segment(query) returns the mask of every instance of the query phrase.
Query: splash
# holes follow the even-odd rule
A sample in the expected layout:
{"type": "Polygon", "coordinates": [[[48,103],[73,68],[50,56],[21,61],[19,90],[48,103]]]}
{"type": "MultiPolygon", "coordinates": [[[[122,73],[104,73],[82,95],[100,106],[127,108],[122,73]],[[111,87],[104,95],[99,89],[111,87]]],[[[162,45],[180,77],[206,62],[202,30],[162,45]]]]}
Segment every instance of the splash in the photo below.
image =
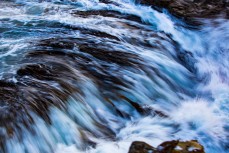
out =
{"type": "Polygon", "coordinates": [[[207,153],[228,153],[228,110],[229,88],[228,77],[229,59],[227,42],[229,31],[228,21],[224,19],[214,19],[202,20],[203,25],[197,29],[192,29],[166,12],[159,12],[150,7],[138,4],[130,0],[107,1],[89,0],[56,0],[50,1],[18,0],[14,2],[0,2],[0,100],[0,122],[0,152],[7,153],[60,153],[64,152],[69,153],[107,153],[111,150],[121,153],[127,153],[132,141],[144,141],[154,146],[158,145],[164,141],[177,139],[186,140],[196,139],[204,145],[207,153]]]}

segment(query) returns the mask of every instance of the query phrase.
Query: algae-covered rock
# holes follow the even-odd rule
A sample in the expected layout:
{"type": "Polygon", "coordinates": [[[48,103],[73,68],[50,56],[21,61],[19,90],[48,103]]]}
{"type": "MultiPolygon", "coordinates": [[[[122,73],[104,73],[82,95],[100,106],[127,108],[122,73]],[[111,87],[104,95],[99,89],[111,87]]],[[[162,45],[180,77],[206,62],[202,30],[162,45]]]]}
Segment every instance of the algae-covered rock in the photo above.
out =
{"type": "Polygon", "coordinates": [[[131,144],[129,151],[129,153],[205,153],[204,148],[201,144],[197,143],[199,142],[195,140],[188,141],[184,141],[174,140],[172,141],[168,141],[164,142],[161,144],[156,148],[155,148],[144,142],[136,141],[131,144]]]}

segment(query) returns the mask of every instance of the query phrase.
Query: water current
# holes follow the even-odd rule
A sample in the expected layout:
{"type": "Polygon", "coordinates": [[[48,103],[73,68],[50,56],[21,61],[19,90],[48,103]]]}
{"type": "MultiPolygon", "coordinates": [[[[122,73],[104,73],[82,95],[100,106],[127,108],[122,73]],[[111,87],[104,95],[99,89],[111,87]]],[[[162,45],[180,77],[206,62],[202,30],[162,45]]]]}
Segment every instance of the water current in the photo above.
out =
{"type": "Polygon", "coordinates": [[[112,153],[127,153],[130,145],[135,140],[144,141],[154,146],[158,145],[164,141],[175,140],[197,140],[205,147],[206,153],[229,153],[229,45],[229,21],[220,17],[213,19],[201,19],[202,24],[197,27],[185,23],[175,17],[165,10],[160,12],[149,6],[142,5],[132,0],[54,0],[47,1],[29,0],[4,1],[0,0],[0,153],[112,153]]]}

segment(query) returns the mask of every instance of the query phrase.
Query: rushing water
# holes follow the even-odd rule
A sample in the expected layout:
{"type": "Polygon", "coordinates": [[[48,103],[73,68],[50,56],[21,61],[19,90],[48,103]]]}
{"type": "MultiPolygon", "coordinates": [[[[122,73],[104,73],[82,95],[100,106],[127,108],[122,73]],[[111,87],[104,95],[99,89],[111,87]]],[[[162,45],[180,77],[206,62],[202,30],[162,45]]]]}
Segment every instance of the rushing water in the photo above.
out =
{"type": "Polygon", "coordinates": [[[228,45],[229,35],[229,21],[225,19],[202,19],[203,24],[197,28],[187,25],[166,12],[161,13],[147,6],[137,4],[130,0],[52,0],[48,1],[30,0],[0,1],[0,116],[0,153],[107,153],[111,152],[126,153],[132,141],[142,140],[156,146],[162,142],[175,139],[188,140],[196,139],[203,144],[207,153],[225,153],[229,151],[229,51],[228,45]]]}

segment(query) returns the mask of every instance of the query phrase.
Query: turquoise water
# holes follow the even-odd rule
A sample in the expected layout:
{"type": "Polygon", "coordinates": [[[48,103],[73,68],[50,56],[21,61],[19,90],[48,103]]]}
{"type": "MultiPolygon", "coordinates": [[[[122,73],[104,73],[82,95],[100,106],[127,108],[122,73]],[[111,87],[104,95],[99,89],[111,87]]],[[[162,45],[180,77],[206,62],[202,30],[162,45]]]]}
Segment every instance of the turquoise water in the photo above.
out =
{"type": "MultiPolygon", "coordinates": [[[[106,3],[98,0],[57,0],[41,2],[33,0],[19,0],[14,2],[0,2],[0,79],[20,85],[18,92],[42,95],[34,101],[40,101],[44,95],[53,93],[43,88],[38,89],[27,85],[21,86],[18,70],[22,67],[32,64],[43,63],[39,66],[51,63],[51,69],[57,68],[56,75],[54,80],[44,79],[28,74],[23,78],[26,85],[26,79],[45,84],[51,88],[66,91],[68,96],[62,99],[57,93],[56,97],[50,97],[59,104],[50,104],[48,113],[49,122],[32,110],[28,109],[28,113],[33,120],[29,128],[18,122],[19,129],[15,128],[15,135],[8,137],[5,127],[1,125],[1,139],[7,138],[1,146],[0,152],[7,153],[106,153],[112,150],[119,153],[127,153],[131,142],[138,140],[144,141],[156,146],[162,142],[175,139],[188,140],[197,140],[204,146],[207,153],[228,153],[228,136],[229,72],[229,56],[228,52],[229,24],[228,20],[219,18],[215,19],[202,19],[203,25],[198,28],[191,28],[187,25],[166,12],[158,12],[150,7],[137,4],[129,0],[111,0],[106,3]],[[26,55],[40,51],[50,51],[57,57],[47,56],[34,58],[26,55]],[[54,63],[64,64],[64,69],[60,69],[54,63]],[[59,80],[66,84],[65,88],[59,84],[59,80]],[[80,90],[71,92],[70,87],[80,90]],[[90,48],[83,53],[81,49],[90,48]],[[61,53],[66,53],[63,57],[61,53]]],[[[46,109],[38,105],[36,106],[42,111],[46,109]]],[[[3,105],[0,112],[5,113],[3,105]]]]}

